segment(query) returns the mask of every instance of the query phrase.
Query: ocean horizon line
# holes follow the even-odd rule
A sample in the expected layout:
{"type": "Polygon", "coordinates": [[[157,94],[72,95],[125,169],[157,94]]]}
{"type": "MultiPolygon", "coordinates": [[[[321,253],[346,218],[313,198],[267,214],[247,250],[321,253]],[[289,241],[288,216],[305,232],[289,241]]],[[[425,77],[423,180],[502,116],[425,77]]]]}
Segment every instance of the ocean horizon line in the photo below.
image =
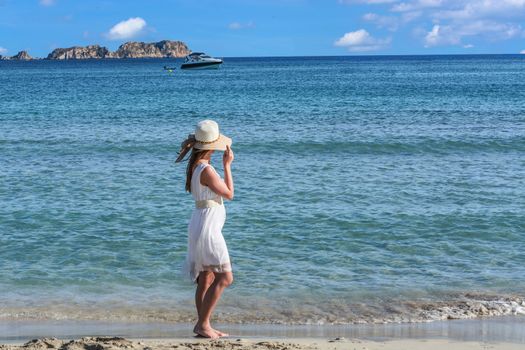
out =
{"type": "MultiPolygon", "coordinates": [[[[525,54],[521,53],[453,53],[455,54],[445,53],[441,54],[373,54],[351,55],[280,55],[258,56],[233,56],[213,55],[217,57],[231,59],[253,59],[276,58],[349,58],[377,58],[400,57],[477,57],[482,56],[489,57],[516,56],[525,58],[525,54]]],[[[0,60],[0,62],[18,62],[22,61],[26,62],[35,61],[112,61],[136,61],[145,60],[149,61],[158,60],[180,60],[185,58],[183,57],[178,57],[174,58],[168,57],[151,57],[129,58],[96,58],[74,59],[49,59],[46,57],[35,57],[30,60],[0,60]]],[[[199,51],[191,51],[194,52],[201,52],[199,51]]]]}

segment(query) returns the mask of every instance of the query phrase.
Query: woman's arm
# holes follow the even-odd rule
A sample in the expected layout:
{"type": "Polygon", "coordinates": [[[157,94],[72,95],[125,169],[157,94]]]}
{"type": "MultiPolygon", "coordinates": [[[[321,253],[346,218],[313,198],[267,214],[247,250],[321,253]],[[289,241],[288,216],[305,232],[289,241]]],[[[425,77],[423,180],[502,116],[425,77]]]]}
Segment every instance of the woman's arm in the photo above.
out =
{"type": "Polygon", "coordinates": [[[234,196],[234,185],[231,170],[231,164],[234,158],[233,152],[228,145],[227,148],[223,155],[224,177],[224,181],[220,178],[216,172],[210,167],[206,167],[203,171],[201,175],[201,184],[209,187],[212,191],[216,193],[222,197],[227,199],[232,200],[234,196]]]}

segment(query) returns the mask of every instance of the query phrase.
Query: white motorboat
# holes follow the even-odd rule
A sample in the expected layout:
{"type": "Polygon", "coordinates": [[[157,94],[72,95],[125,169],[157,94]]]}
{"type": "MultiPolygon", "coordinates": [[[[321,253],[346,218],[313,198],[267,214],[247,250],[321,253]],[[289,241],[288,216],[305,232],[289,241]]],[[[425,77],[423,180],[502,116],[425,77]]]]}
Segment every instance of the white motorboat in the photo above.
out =
{"type": "Polygon", "coordinates": [[[201,52],[194,52],[187,56],[186,57],[185,62],[181,65],[181,69],[216,69],[223,63],[222,59],[214,58],[201,52]]]}

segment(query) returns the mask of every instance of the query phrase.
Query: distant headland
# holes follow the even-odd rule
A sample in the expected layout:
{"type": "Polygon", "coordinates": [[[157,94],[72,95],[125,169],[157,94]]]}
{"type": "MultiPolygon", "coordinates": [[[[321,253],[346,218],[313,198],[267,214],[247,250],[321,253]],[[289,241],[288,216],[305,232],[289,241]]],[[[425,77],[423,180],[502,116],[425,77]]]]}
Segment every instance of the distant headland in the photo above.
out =
{"type": "MultiPolygon", "coordinates": [[[[117,59],[140,58],[171,58],[184,57],[192,52],[185,43],[181,41],[176,41],[164,40],[157,42],[150,43],[138,42],[127,42],[119,46],[117,50],[113,52],[107,48],[99,45],[78,46],[67,48],[59,48],[55,49],[44,59],[53,60],[70,60],[93,59],[117,59]]],[[[21,51],[13,56],[0,56],[1,60],[26,60],[41,59],[31,57],[27,51],[21,51]]]]}

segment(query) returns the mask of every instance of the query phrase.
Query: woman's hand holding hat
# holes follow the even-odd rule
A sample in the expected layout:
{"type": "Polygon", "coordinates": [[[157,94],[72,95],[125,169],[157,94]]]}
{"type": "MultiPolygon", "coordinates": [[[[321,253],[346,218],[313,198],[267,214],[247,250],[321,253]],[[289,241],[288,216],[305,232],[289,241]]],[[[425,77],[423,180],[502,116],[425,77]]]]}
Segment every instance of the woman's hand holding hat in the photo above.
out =
{"type": "Polygon", "coordinates": [[[226,150],[224,151],[223,158],[223,164],[225,167],[231,165],[234,159],[234,154],[230,146],[228,145],[226,145],[226,150]]]}

